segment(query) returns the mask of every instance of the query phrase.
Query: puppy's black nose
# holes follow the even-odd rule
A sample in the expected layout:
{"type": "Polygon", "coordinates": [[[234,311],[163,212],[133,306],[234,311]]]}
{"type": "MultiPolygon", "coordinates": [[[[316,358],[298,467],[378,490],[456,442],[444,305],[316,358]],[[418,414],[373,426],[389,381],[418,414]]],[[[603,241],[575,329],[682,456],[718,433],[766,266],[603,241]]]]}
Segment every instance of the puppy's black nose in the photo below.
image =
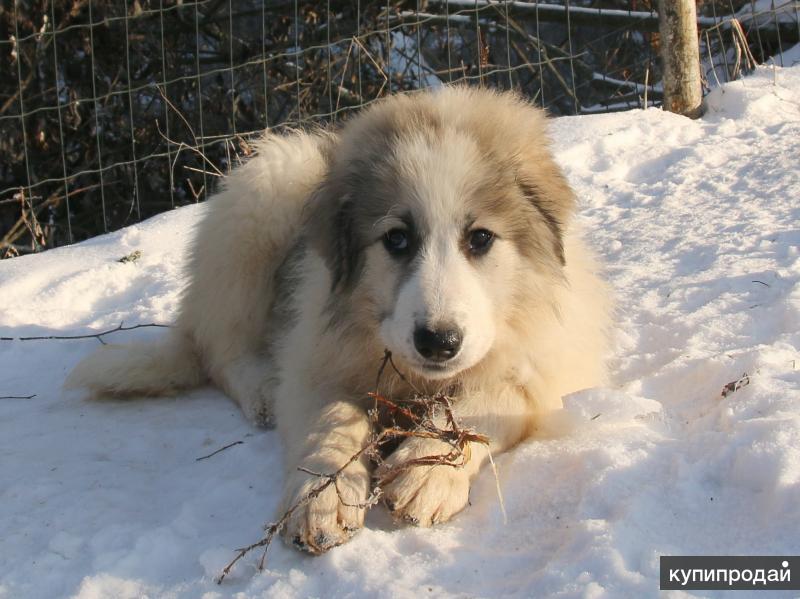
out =
{"type": "Polygon", "coordinates": [[[446,328],[433,329],[422,326],[416,329],[414,333],[414,344],[419,354],[427,360],[438,362],[444,362],[454,357],[458,352],[461,346],[462,340],[462,336],[461,331],[455,328],[446,328]]]}

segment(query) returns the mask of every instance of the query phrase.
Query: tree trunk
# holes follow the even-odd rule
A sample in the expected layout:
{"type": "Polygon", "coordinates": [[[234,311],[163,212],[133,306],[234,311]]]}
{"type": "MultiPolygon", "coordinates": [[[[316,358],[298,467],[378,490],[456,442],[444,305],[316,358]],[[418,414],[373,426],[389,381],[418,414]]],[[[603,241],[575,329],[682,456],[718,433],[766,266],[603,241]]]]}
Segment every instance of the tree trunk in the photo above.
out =
{"type": "Polygon", "coordinates": [[[664,90],[664,108],[669,111],[693,118],[698,118],[703,112],[697,22],[695,0],[659,0],[659,22],[664,70],[663,84],[664,90]]]}

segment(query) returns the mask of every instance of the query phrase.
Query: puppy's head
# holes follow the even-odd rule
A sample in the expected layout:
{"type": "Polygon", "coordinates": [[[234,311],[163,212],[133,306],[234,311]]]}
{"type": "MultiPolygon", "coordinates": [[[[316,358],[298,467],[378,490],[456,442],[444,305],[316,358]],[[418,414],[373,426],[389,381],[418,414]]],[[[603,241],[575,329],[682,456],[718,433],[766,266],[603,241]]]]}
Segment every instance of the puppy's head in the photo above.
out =
{"type": "Polygon", "coordinates": [[[425,379],[447,379],[480,363],[529,301],[531,288],[543,288],[557,280],[564,265],[563,229],[573,210],[573,194],[548,151],[542,113],[514,95],[464,88],[449,88],[435,93],[392,97],[363,112],[345,127],[330,154],[330,168],[312,201],[308,232],[310,244],[325,260],[333,279],[329,308],[336,322],[356,323],[377,339],[372,345],[388,348],[403,365],[425,379]]]}

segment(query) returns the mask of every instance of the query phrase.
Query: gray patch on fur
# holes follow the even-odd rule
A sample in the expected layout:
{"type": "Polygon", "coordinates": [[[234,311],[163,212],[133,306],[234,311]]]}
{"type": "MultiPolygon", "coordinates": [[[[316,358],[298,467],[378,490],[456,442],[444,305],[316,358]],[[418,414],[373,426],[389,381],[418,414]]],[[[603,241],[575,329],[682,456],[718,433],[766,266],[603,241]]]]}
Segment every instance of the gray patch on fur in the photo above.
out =
{"type": "MultiPolygon", "coordinates": [[[[266,328],[269,333],[269,337],[262,340],[262,346],[258,352],[269,373],[262,386],[263,393],[271,394],[281,379],[281,375],[274,357],[278,350],[276,346],[296,323],[299,317],[296,305],[296,291],[300,283],[299,267],[304,260],[307,250],[303,240],[298,240],[289,250],[281,263],[273,274],[274,298],[267,317],[266,328]]],[[[271,414],[258,423],[262,426],[271,428],[275,425],[271,414]]]]}

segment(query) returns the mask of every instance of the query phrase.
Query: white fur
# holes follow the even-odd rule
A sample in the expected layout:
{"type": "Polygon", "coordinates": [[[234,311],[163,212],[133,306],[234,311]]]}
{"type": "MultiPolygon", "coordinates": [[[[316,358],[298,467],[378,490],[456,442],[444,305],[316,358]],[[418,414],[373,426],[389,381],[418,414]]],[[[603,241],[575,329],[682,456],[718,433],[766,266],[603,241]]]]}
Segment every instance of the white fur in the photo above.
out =
{"type": "MultiPolygon", "coordinates": [[[[207,378],[238,402],[249,419],[264,423],[275,419],[286,445],[286,506],[304,496],[318,479],[297,469],[297,465],[326,474],[337,470],[369,440],[370,428],[362,399],[372,386],[383,348],[389,348],[419,387],[435,390],[456,376],[462,388],[454,409],[464,424],[490,437],[492,452],[505,451],[534,430],[536,414],[560,407],[563,394],[605,382],[604,362],[610,307],[606,286],[596,277],[596,264],[572,225],[565,235],[566,266],[558,277],[528,269],[511,240],[499,239],[481,262],[467,259],[458,243],[462,225],[457,219],[470,185],[489,177],[476,144],[458,128],[446,129],[437,145],[423,136],[398,146],[393,157],[414,189],[404,190],[423,209],[431,228],[409,278],[393,290],[398,270],[378,241],[364,249],[364,265],[356,293],[341,296],[364,323],[381,311],[387,314],[371,335],[331,333],[329,315],[332,278],[327,261],[317,248],[307,251],[294,272],[298,282],[291,300],[297,319],[281,339],[273,338],[268,314],[275,301],[275,273],[302,231],[307,201],[327,170],[323,146],[338,140],[330,135],[301,133],[265,137],[256,156],[227,179],[224,190],[210,202],[208,213],[199,226],[187,272],[189,280],[175,329],[166,343],[152,347],[106,347],[80,364],[70,376],[67,384],[102,394],[156,394],[197,385],[207,378]],[[415,352],[411,333],[418,322],[455,322],[465,333],[461,350],[446,372],[427,372],[415,352]],[[512,290],[524,289],[531,304],[520,306],[512,290]]],[[[421,525],[447,520],[467,504],[470,481],[488,457],[487,448],[475,443],[465,468],[419,467],[406,470],[383,490],[396,516],[421,525]]],[[[366,460],[356,460],[339,479],[339,495],[332,487],[295,512],[283,533],[303,548],[318,553],[344,541],[363,524],[364,510],[355,506],[369,495],[370,469],[366,460]]],[[[542,117],[519,101],[451,88],[437,95],[397,101],[399,113],[410,102],[426,102],[455,123],[477,104],[496,107],[497,123],[517,109],[538,132],[542,117]]],[[[439,441],[408,439],[389,459],[388,464],[442,452],[439,441]]],[[[357,139],[370,131],[370,116],[345,130],[341,155],[358,154],[357,139]]],[[[374,225],[377,237],[397,224],[394,208],[374,225]]],[[[492,229],[503,226],[484,213],[475,225],[492,229]]],[[[392,381],[394,393],[408,392],[401,381],[392,381]]]]}
{"type": "Polygon", "coordinates": [[[484,357],[494,342],[495,326],[491,312],[492,304],[488,289],[484,286],[479,272],[470,265],[456,243],[460,234],[451,223],[445,223],[441,230],[433,233],[427,246],[423,249],[419,266],[413,275],[400,289],[392,316],[386,320],[382,329],[386,346],[391,348],[406,362],[413,364],[424,371],[429,378],[445,379],[462,370],[472,367],[484,357]],[[415,324],[422,322],[433,328],[444,322],[461,330],[463,335],[462,346],[455,358],[447,362],[447,370],[425,370],[423,360],[414,347],[413,336],[415,324]]]}

